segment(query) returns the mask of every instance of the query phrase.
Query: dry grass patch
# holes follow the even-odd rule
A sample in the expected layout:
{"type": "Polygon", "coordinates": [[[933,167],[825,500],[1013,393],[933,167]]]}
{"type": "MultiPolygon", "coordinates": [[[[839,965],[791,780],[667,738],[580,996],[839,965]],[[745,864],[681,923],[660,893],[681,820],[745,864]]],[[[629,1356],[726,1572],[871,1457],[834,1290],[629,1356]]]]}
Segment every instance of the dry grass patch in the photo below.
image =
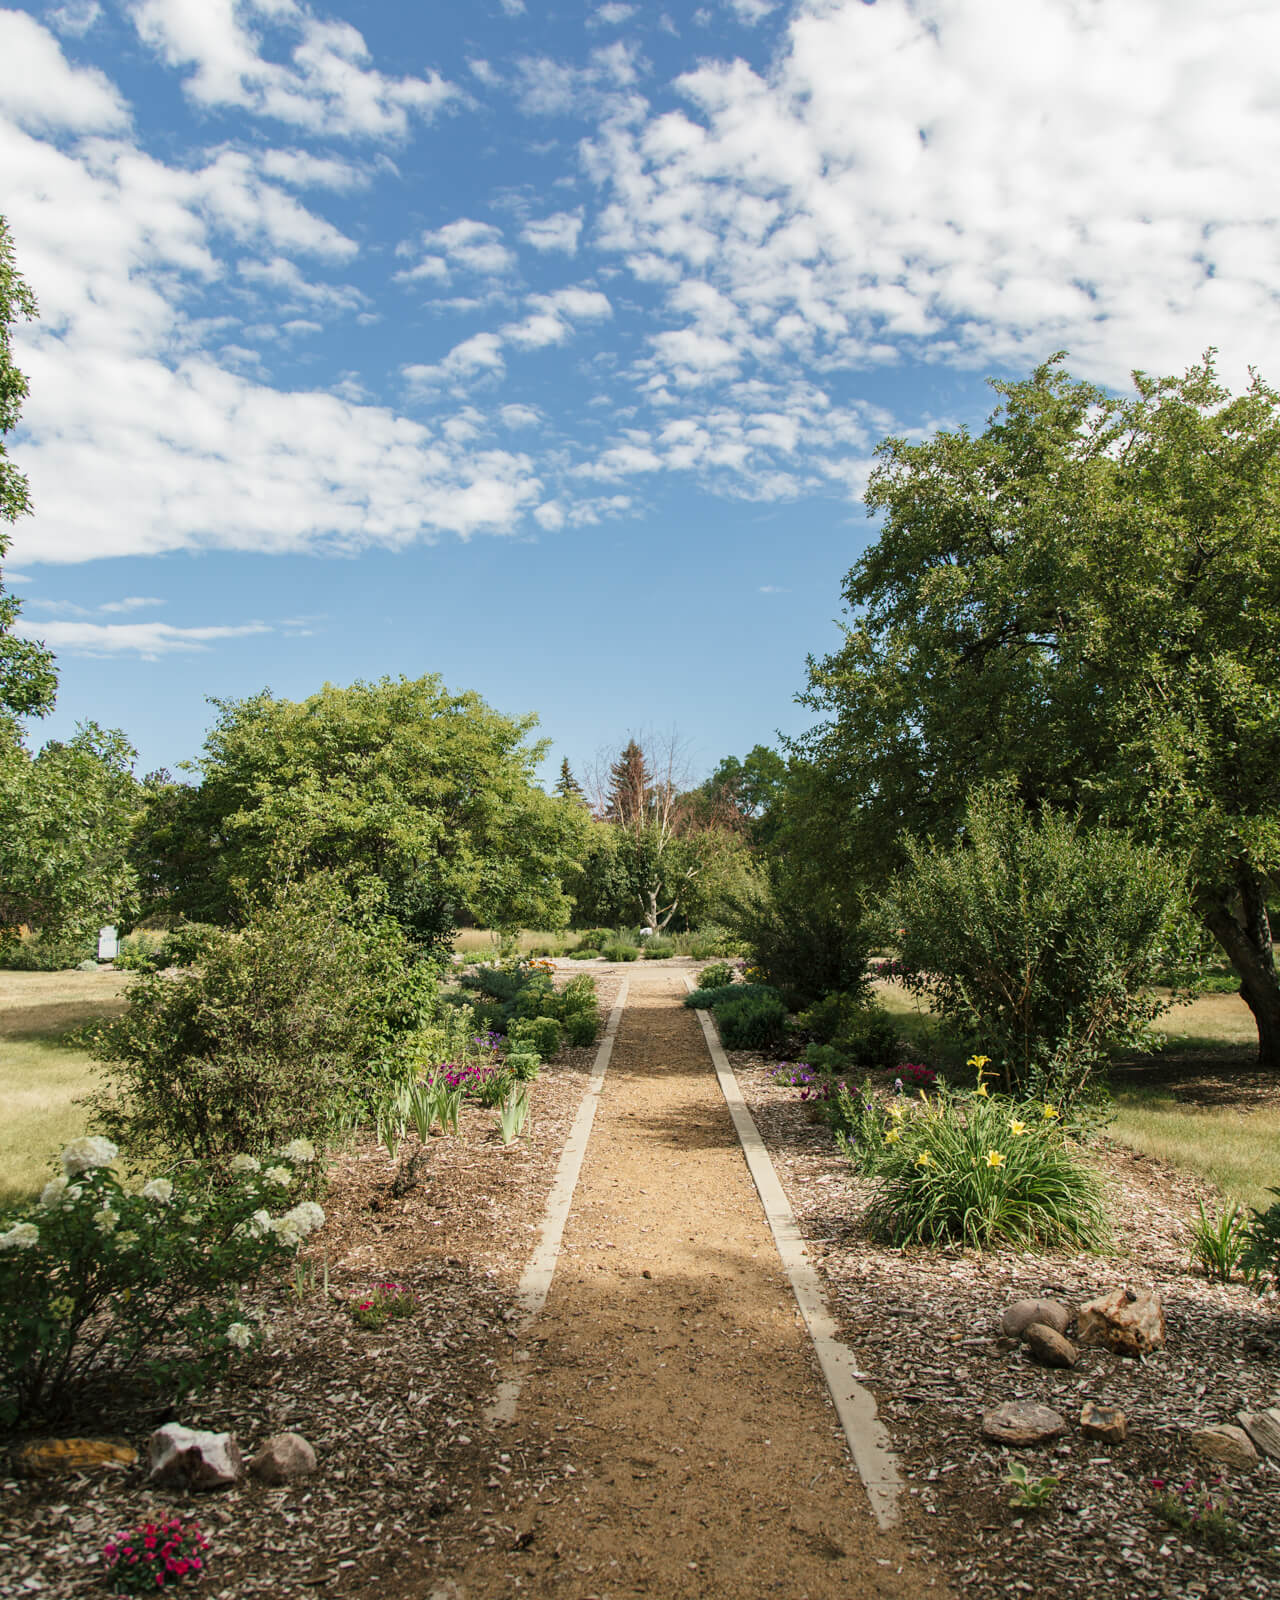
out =
{"type": "Polygon", "coordinates": [[[1119,1090],[1116,1097],[1117,1118],[1108,1131],[1117,1142],[1210,1180],[1228,1199],[1261,1209],[1271,1202],[1266,1190],[1280,1185],[1280,1107],[1265,1104],[1254,1108],[1190,1105],[1158,1090],[1119,1090]]]}

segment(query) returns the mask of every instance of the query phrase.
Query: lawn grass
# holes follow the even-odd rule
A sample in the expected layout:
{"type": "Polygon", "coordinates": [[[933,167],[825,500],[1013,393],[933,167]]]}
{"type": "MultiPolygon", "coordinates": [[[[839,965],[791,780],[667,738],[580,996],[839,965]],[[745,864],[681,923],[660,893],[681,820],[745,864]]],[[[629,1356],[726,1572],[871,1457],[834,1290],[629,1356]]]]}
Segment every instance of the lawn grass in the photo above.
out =
{"type": "Polygon", "coordinates": [[[69,1034],[84,1023],[119,1012],[125,1003],[121,997],[129,979],[123,973],[0,973],[0,1204],[11,1204],[29,1197],[54,1173],[58,1151],[70,1140],[85,1132],[86,1112],[74,1103],[97,1084],[97,1066],[69,1034]]]}
{"type": "MultiPolygon", "coordinates": [[[[546,953],[561,955],[574,948],[581,942],[581,934],[573,931],[548,932],[535,930],[521,930],[517,937],[517,948],[521,954],[546,953]]],[[[498,935],[490,930],[473,928],[460,930],[455,939],[454,950],[460,954],[497,957],[498,951],[498,935]]]]}

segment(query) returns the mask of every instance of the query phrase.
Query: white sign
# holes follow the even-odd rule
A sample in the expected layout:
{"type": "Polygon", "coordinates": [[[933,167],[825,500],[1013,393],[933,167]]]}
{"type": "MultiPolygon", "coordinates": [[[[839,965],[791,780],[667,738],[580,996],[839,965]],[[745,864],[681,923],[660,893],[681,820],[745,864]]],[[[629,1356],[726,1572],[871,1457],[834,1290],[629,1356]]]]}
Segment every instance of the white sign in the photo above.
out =
{"type": "Polygon", "coordinates": [[[118,953],[118,932],[116,926],[106,926],[101,929],[98,938],[97,957],[99,961],[111,961],[115,959],[118,953]]]}

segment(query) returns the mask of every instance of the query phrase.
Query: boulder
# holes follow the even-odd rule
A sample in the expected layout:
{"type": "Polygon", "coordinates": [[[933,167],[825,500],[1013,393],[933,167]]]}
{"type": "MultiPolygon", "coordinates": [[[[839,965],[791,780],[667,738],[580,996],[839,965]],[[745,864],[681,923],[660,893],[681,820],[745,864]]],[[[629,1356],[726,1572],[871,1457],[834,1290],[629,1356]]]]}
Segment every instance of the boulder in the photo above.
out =
{"type": "Polygon", "coordinates": [[[120,1439],[95,1439],[75,1437],[63,1439],[30,1440],[15,1452],[15,1462],[18,1472],[26,1476],[45,1476],[68,1472],[87,1472],[105,1469],[122,1469],[132,1466],[137,1460],[137,1451],[127,1441],[120,1439]]]}
{"type": "Polygon", "coordinates": [[[1243,1429],[1230,1425],[1224,1425],[1193,1431],[1188,1440],[1192,1452],[1228,1468],[1238,1470],[1250,1470],[1258,1464],[1258,1453],[1249,1436],[1243,1429]]]}
{"type": "Polygon", "coordinates": [[[1239,1412],[1236,1420],[1247,1434],[1259,1453],[1280,1462],[1280,1409],[1272,1407],[1258,1413],[1239,1412]]]}
{"type": "Polygon", "coordinates": [[[1033,1322],[1025,1331],[1023,1337],[1034,1360],[1045,1366],[1064,1368],[1074,1367],[1078,1358],[1076,1347],[1059,1332],[1047,1324],[1033,1322]]]}
{"type": "Polygon", "coordinates": [[[1066,1420],[1057,1412],[1047,1407],[1027,1402],[1006,1402],[984,1415],[982,1421],[983,1436],[994,1442],[1017,1446],[1033,1445],[1057,1438],[1067,1430],[1066,1420]]]}
{"type": "Polygon", "coordinates": [[[1162,1347],[1165,1341],[1165,1318],[1159,1294],[1152,1290],[1138,1295],[1124,1288],[1083,1305],[1078,1313],[1077,1340],[1081,1344],[1107,1347],[1122,1355],[1140,1356],[1162,1347]]]}
{"type": "Polygon", "coordinates": [[[1047,1326],[1059,1334],[1064,1334],[1070,1323],[1072,1314],[1070,1308],[1059,1301],[1044,1299],[1026,1299],[1014,1303],[1003,1312],[1001,1319],[1001,1332],[1006,1337],[1021,1338],[1028,1327],[1034,1324],[1047,1326]]]}
{"type": "Polygon", "coordinates": [[[266,1484],[279,1485],[316,1472],[317,1460],[315,1450],[303,1436],[294,1432],[285,1432],[268,1438],[249,1463],[249,1472],[266,1484]]]}
{"type": "Polygon", "coordinates": [[[243,1463],[239,1446],[232,1435],[191,1430],[176,1424],[167,1424],[152,1434],[149,1443],[152,1481],[167,1487],[200,1491],[229,1487],[243,1475],[243,1463]]]}
{"type": "Polygon", "coordinates": [[[1082,1431],[1087,1437],[1110,1443],[1119,1443],[1124,1441],[1127,1435],[1127,1417],[1121,1408],[1088,1401],[1082,1408],[1080,1423],[1082,1431]]]}

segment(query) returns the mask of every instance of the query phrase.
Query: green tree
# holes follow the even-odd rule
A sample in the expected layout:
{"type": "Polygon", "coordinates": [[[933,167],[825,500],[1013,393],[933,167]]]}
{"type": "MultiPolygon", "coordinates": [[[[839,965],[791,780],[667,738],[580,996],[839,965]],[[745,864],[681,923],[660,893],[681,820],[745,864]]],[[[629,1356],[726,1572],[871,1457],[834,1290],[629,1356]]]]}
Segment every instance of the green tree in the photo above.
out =
{"type": "Polygon", "coordinates": [[[574,775],[567,758],[563,758],[558,779],[554,787],[554,793],[561,799],[586,804],[584,792],[574,775]]]}
{"type": "MultiPolygon", "coordinates": [[[[25,376],[13,363],[11,334],[17,318],[32,319],[38,314],[34,297],[16,268],[11,237],[4,219],[0,216],[0,564],[10,545],[6,526],[30,510],[27,480],[9,458],[3,439],[16,425],[29,388],[25,376]]],[[[52,709],[57,689],[52,654],[38,643],[14,636],[13,627],[20,612],[20,602],[0,586],[0,717],[43,715],[52,709]]]]}
{"type": "Polygon", "coordinates": [[[718,818],[731,815],[737,819],[754,845],[766,848],[775,836],[777,825],[775,810],[786,783],[787,763],[779,753],[769,746],[758,744],[742,759],[732,756],[724,758],[698,792],[702,803],[710,814],[718,818]]]}
{"type": "Polygon", "coordinates": [[[536,718],[503,716],[473,693],[451,693],[435,675],[332,686],[298,703],[263,693],[241,701],[214,701],[220,715],[206,738],[198,787],[156,783],[136,847],[143,881],[167,894],[170,910],[200,921],[235,923],[265,888],[323,871],[338,875],[358,895],[371,878],[382,883],[390,911],[423,949],[439,950],[450,942],[459,911],[493,927],[562,927],[570,907],[560,882],[577,857],[588,824],[584,808],[546,795],[532,781],[543,747],[526,741],[536,718]]]}
{"type": "Polygon", "coordinates": [[[66,742],[50,741],[33,756],[20,741],[12,724],[9,736],[0,740],[0,947],[16,939],[23,924],[39,930],[45,939],[88,940],[105,921],[128,925],[137,911],[137,882],[129,858],[131,832],[139,805],[139,791],[131,772],[134,752],[122,734],[87,722],[66,742]]]}
{"type": "Polygon", "coordinates": [[[807,853],[815,878],[880,881],[902,861],[902,830],[945,838],[955,829],[975,783],[1010,775],[1032,808],[1045,801],[1121,827],[1187,866],[1196,912],[1230,957],[1258,1025],[1261,1061],[1280,1070],[1280,998],[1266,901],[1280,874],[1280,397],[1255,374],[1239,396],[1218,383],[1212,352],[1180,378],[1134,375],[1136,397],[1118,397],[1067,376],[1056,357],[1023,382],[993,384],[1002,400],[983,434],[944,431],[924,442],[884,441],[866,503],[885,516],[881,535],[846,577],[844,594],[854,614],[841,649],[811,666],[805,702],[825,718],[795,749],[787,843],[807,853]]]}

